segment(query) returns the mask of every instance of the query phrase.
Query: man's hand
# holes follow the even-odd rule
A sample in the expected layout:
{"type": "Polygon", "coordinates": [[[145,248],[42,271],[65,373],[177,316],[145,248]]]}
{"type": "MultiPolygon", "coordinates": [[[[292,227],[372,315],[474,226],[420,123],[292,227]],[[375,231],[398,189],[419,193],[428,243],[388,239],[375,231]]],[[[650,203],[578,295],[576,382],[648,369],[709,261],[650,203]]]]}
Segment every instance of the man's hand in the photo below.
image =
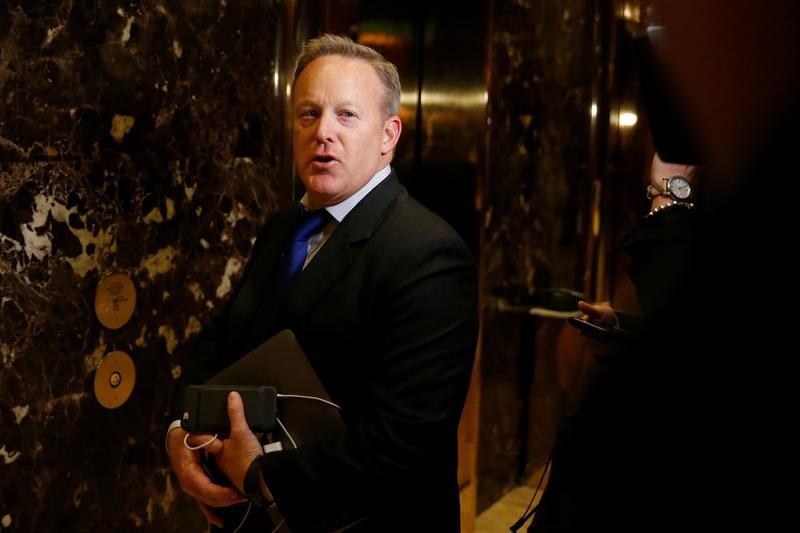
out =
{"type": "MultiPolygon", "coordinates": [[[[579,310],[584,314],[582,318],[593,323],[609,328],[619,327],[619,322],[615,311],[611,306],[604,304],[591,304],[581,301],[577,303],[579,310]]],[[[595,358],[600,358],[616,354],[620,349],[619,341],[606,339],[599,340],[591,336],[580,333],[583,337],[585,346],[595,358]]]]}
{"type": "Polygon", "coordinates": [[[618,327],[619,323],[615,312],[613,308],[604,304],[590,304],[579,300],[578,305],[579,310],[584,314],[583,319],[601,325],[608,327],[618,327]]]}
{"type": "Polygon", "coordinates": [[[244,478],[248,468],[254,459],[263,454],[263,449],[256,436],[250,429],[246,421],[243,403],[240,395],[236,392],[231,392],[228,397],[228,412],[231,428],[230,436],[222,441],[216,441],[206,449],[214,455],[217,465],[233,484],[241,491],[243,490],[244,478]]]}
{"type": "MultiPolygon", "coordinates": [[[[181,486],[182,490],[197,500],[198,504],[211,523],[222,528],[222,520],[214,514],[213,508],[229,506],[247,500],[235,489],[215,484],[207,475],[200,464],[200,456],[202,452],[189,450],[184,444],[185,431],[179,428],[171,430],[168,439],[168,448],[170,455],[170,462],[181,486]]],[[[192,435],[189,439],[189,444],[195,446],[211,439],[211,435],[192,435]]]]}

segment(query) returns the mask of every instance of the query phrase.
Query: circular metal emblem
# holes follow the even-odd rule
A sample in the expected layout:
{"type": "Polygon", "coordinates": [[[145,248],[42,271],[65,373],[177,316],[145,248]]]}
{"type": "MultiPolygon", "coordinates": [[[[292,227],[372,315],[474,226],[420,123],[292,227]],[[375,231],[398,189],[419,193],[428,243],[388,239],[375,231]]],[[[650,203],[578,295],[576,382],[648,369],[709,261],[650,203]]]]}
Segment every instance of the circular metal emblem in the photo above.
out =
{"type": "Polygon", "coordinates": [[[123,273],[116,273],[106,276],[98,285],[95,297],[95,312],[98,319],[103,326],[109,329],[118,329],[125,325],[131,318],[135,309],[136,301],[136,293],[134,285],[129,276],[123,273]]]}
{"type": "Polygon", "coordinates": [[[99,404],[108,409],[116,409],[125,403],[132,393],[136,379],[135,367],[133,361],[129,355],[121,351],[112,351],[100,363],[95,371],[94,382],[94,391],[99,404]]]}

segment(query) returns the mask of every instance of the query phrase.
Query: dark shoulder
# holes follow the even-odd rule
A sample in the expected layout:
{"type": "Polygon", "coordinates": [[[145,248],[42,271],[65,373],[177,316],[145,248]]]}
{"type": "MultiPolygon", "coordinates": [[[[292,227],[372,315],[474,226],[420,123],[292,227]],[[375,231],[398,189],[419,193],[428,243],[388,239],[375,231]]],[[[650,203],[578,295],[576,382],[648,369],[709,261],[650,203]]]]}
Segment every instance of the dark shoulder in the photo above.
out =
{"type": "Polygon", "coordinates": [[[379,232],[391,234],[395,240],[394,246],[402,246],[407,243],[416,246],[426,243],[445,243],[466,249],[466,245],[458,234],[446,221],[416,200],[404,188],[398,195],[395,202],[380,227],[379,232]]]}
{"type": "Polygon", "coordinates": [[[285,239],[288,229],[292,227],[293,221],[297,219],[298,215],[296,206],[282,209],[270,215],[260,229],[257,235],[251,252],[251,256],[255,256],[274,238],[285,239]]]}

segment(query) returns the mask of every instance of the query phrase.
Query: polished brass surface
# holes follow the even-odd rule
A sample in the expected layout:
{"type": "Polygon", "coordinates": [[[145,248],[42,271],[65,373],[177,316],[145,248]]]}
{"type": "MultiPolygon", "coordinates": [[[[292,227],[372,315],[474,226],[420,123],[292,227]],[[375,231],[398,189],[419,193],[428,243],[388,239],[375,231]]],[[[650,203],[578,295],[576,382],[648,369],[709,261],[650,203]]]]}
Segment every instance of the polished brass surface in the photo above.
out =
{"type": "Polygon", "coordinates": [[[487,31],[484,2],[470,0],[458,3],[457,9],[447,2],[426,3],[424,7],[424,20],[420,68],[418,112],[414,164],[406,183],[412,194],[451,224],[476,253],[478,248],[479,177],[482,173],[485,139],[488,95],[485,80],[486,49],[485,38],[487,31]]]}
{"type": "Polygon", "coordinates": [[[95,312],[98,319],[103,326],[112,330],[121,328],[129,321],[133,314],[136,304],[136,291],[132,281],[128,275],[123,273],[114,273],[105,277],[98,285],[95,297],[95,312]]]}
{"type": "Polygon", "coordinates": [[[94,393],[98,402],[107,409],[115,409],[123,405],[129,398],[133,390],[136,380],[135,366],[131,358],[127,353],[120,351],[113,351],[108,354],[97,367],[94,378],[94,393]]]}

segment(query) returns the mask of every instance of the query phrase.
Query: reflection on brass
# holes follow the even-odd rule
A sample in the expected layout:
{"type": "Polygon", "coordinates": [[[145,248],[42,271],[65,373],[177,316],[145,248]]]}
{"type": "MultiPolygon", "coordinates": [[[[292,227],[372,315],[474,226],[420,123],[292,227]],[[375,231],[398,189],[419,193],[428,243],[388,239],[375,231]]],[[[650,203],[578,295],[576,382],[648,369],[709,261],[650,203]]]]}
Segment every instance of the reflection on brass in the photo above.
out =
{"type": "Polygon", "coordinates": [[[108,409],[116,409],[125,403],[132,393],[136,379],[135,367],[131,357],[122,351],[113,351],[108,354],[97,367],[94,378],[94,391],[97,401],[104,407],[108,409]]]}
{"type": "Polygon", "coordinates": [[[133,315],[136,303],[136,293],[134,285],[129,276],[123,273],[116,273],[106,276],[98,285],[95,298],[95,312],[101,324],[108,329],[118,329],[125,325],[133,315]]]}

